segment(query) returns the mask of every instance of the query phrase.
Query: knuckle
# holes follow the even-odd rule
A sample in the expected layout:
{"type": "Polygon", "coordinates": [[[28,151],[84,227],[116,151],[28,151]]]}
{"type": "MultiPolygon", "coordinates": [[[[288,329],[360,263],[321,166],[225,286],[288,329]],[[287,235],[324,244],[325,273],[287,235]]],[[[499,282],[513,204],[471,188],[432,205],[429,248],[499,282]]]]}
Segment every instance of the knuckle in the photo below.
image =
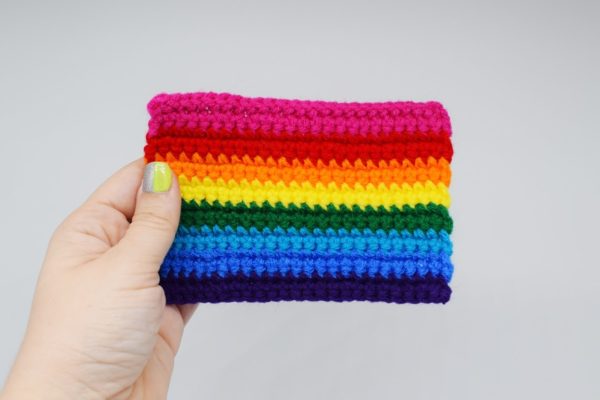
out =
{"type": "Polygon", "coordinates": [[[177,226],[177,223],[173,221],[173,219],[161,212],[156,210],[149,209],[147,210],[141,210],[135,214],[132,220],[132,225],[137,226],[141,228],[147,229],[155,231],[161,231],[170,232],[175,230],[177,226]]]}

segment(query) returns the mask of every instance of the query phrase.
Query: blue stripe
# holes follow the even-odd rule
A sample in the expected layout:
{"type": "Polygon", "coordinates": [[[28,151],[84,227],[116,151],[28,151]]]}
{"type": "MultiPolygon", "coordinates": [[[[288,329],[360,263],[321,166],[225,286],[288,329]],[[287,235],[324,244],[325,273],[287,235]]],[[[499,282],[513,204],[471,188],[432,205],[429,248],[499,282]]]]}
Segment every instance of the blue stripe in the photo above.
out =
{"type": "Polygon", "coordinates": [[[402,255],[402,254],[417,255],[441,254],[450,256],[452,252],[452,244],[446,231],[437,232],[432,229],[426,232],[419,230],[411,232],[404,230],[399,232],[395,230],[388,231],[380,230],[374,231],[353,229],[349,231],[344,229],[337,230],[331,229],[323,230],[319,229],[309,230],[305,228],[298,229],[294,228],[284,229],[280,227],[273,229],[266,228],[259,230],[255,228],[231,227],[221,228],[217,226],[209,227],[205,225],[200,228],[180,226],[172,248],[179,250],[194,250],[201,251],[214,250],[231,251],[246,250],[269,251],[314,251],[347,253],[354,252],[373,252],[402,255]]]}
{"type": "Polygon", "coordinates": [[[423,277],[428,274],[444,277],[449,282],[454,271],[449,255],[441,254],[414,255],[410,254],[389,254],[368,251],[350,252],[297,251],[217,250],[178,249],[174,247],[169,250],[159,274],[164,277],[171,273],[188,276],[192,273],[199,277],[217,275],[224,277],[241,273],[247,276],[256,275],[278,276],[276,275],[311,276],[316,273],[320,276],[329,275],[342,277],[363,276],[391,278],[410,277],[417,275],[423,277]]]}

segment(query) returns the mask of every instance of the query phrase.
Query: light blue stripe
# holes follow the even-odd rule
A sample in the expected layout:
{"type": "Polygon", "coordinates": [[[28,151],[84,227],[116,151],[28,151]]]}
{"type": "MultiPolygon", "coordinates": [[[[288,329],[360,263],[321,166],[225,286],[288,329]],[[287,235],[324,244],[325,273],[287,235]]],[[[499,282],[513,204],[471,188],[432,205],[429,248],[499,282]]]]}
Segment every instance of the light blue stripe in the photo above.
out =
{"type": "Polygon", "coordinates": [[[431,254],[452,255],[452,245],[448,233],[444,231],[437,232],[432,229],[426,232],[419,230],[411,232],[404,230],[399,232],[395,230],[388,231],[380,230],[375,231],[354,229],[349,231],[344,229],[337,230],[331,229],[323,230],[319,229],[309,230],[305,228],[298,229],[294,228],[284,229],[280,227],[273,229],[266,228],[262,230],[254,228],[247,229],[243,227],[233,228],[229,226],[223,229],[217,226],[212,227],[204,226],[199,228],[193,227],[180,227],[172,247],[177,250],[190,250],[205,251],[210,250],[233,251],[251,250],[276,252],[281,251],[313,251],[346,253],[351,252],[374,252],[392,254],[426,255],[431,254]]]}

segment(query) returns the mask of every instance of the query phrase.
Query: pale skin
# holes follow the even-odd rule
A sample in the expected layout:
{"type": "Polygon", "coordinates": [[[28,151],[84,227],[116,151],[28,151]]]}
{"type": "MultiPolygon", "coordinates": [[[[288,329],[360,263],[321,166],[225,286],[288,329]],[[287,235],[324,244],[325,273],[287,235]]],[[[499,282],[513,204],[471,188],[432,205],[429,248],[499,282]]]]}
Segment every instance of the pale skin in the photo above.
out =
{"type": "Polygon", "coordinates": [[[67,217],[52,236],[40,274],[31,310],[27,331],[11,372],[0,395],[1,400],[24,399],[165,399],[184,327],[194,311],[194,305],[174,306],[165,304],[165,294],[159,284],[158,271],[175,235],[180,213],[180,196],[177,181],[173,176],[171,188],[162,193],[148,193],[140,190],[145,162],[140,159],[122,168],[96,190],[84,204],[67,217]]]}

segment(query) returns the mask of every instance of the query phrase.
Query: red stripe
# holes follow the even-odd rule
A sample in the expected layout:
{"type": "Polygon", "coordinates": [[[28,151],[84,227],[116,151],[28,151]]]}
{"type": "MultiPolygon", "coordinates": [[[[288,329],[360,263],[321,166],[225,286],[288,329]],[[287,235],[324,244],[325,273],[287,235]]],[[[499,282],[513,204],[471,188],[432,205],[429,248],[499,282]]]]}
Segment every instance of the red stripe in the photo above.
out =
{"type": "Polygon", "coordinates": [[[364,144],[325,142],[312,142],[234,139],[228,140],[218,139],[196,138],[148,137],[148,143],[145,147],[145,155],[148,161],[153,161],[157,153],[165,157],[168,151],[178,157],[182,152],[191,157],[195,152],[201,155],[211,154],[215,157],[219,154],[242,156],[247,155],[252,157],[259,156],[264,159],[268,157],[292,159],[296,158],[301,160],[308,159],[315,161],[319,159],[326,161],[335,160],[339,163],[346,159],[353,163],[358,159],[375,161],[396,159],[400,161],[408,158],[413,163],[417,157],[426,160],[429,156],[437,159],[444,158],[450,162],[453,154],[453,148],[449,137],[439,137],[435,141],[402,143],[364,144]]]}
{"type": "Polygon", "coordinates": [[[146,136],[150,138],[165,137],[194,138],[223,139],[260,140],[295,141],[301,140],[305,141],[320,142],[324,140],[339,143],[352,143],[357,144],[368,143],[375,144],[401,142],[423,142],[438,141],[442,138],[446,138],[450,136],[447,132],[419,131],[414,132],[400,131],[378,132],[330,133],[316,134],[312,132],[303,132],[284,131],[274,132],[273,130],[258,128],[243,130],[238,128],[224,127],[216,128],[212,126],[194,126],[180,125],[184,122],[164,123],[154,128],[152,132],[146,136]]]}

